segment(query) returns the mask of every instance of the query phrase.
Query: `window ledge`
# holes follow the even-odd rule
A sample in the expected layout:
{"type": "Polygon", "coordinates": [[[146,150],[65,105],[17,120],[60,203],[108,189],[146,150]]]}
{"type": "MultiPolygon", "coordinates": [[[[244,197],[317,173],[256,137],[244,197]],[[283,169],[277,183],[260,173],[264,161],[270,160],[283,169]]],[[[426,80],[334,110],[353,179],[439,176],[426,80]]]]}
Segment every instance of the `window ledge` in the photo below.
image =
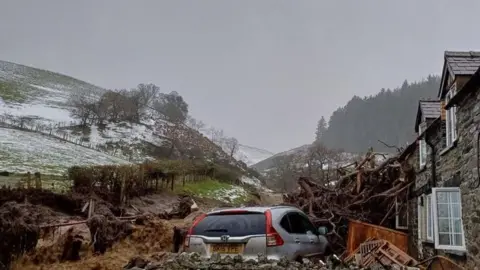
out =
{"type": "Polygon", "coordinates": [[[440,155],[441,156],[442,156],[449,152],[449,151],[457,146],[457,140],[458,142],[457,138],[452,144],[444,149],[439,153],[440,155]]]}
{"type": "Polygon", "coordinates": [[[416,173],[418,173],[422,172],[426,170],[426,164],[422,164],[424,165],[420,165],[419,171],[416,173]]]}
{"type": "Polygon", "coordinates": [[[431,245],[433,247],[434,246],[434,242],[431,240],[423,240],[422,243],[424,244],[431,245]]]}
{"type": "Polygon", "coordinates": [[[448,250],[442,250],[446,253],[458,256],[464,256],[468,253],[467,252],[466,250],[450,250],[446,249],[448,250]]]}

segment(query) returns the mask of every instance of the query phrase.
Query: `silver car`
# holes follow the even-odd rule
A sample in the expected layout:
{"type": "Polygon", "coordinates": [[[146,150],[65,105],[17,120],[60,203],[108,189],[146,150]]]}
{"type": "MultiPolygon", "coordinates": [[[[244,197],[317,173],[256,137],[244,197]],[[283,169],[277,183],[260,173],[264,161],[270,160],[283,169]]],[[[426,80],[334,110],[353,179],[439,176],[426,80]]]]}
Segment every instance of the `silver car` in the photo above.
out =
{"type": "Polygon", "coordinates": [[[205,257],[210,257],[214,252],[223,256],[240,254],[247,259],[256,259],[259,253],[265,254],[267,258],[277,260],[284,256],[291,260],[300,260],[304,258],[317,258],[325,254],[328,248],[328,242],[325,236],[326,227],[315,228],[305,213],[297,208],[289,206],[274,206],[270,207],[254,207],[228,208],[214,211],[200,216],[196,219],[186,235],[184,245],[184,252],[196,252],[205,257]]]}

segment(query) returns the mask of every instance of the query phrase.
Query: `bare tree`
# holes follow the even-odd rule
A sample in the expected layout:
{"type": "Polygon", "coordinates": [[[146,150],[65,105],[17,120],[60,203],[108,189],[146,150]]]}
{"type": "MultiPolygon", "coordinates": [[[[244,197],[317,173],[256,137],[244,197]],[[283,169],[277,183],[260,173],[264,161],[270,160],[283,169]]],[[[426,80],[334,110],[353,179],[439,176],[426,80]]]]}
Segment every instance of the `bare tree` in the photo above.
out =
{"type": "Polygon", "coordinates": [[[223,130],[218,130],[213,127],[210,127],[208,130],[208,132],[210,136],[210,140],[214,143],[222,147],[223,147],[224,134],[223,130]]]}
{"type": "Polygon", "coordinates": [[[198,120],[194,118],[190,115],[187,116],[186,125],[192,129],[199,131],[203,129],[205,126],[205,124],[200,120],[198,120]]]}
{"type": "Polygon", "coordinates": [[[296,168],[296,164],[295,159],[293,155],[284,155],[286,156],[281,156],[273,159],[274,165],[274,169],[268,173],[268,177],[275,183],[275,186],[279,187],[283,192],[287,192],[291,190],[296,186],[295,177],[297,175],[296,168]]]}
{"type": "Polygon", "coordinates": [[[332,172],[335,172],[334,167],[339,163],[340,159],[340,152],[336,150],[329,149],[319,141],[315,141],[308,149],[305,157],[305,161],[307,170],[307,175],[322,182],[323,184],[328,183],[332,176],[332,172]]]}
{"type": "Polygon", "coordinates": [[[86,126],[87,124],[92,122],[95,118],[95,113],[96,101],[93,93],[85,90],[85,91],[76,92],[72,92],[67,102],[69,106],[70,114],[72,117],[80,120],[82,126],[86,126]]]}
{"type": "Polygon", "coordinates": [[[225,138],[224,141],[225,146],[228,152],[230,157],[233,158],[233,155],[237,152],[239,148],[239,144],[237,139],[233,137],[229,137],[231,138],[225,138]]]}
{"type": "Polygon", "coordinates": [[[172,158],[174,153],[175,148],[182,157],[184,150],[183,152],[182,143],[182,129],[180,125],[178,124],[161,124],[161,128],[165,137],[169,140],[170,144],[170,148],[168,156],[168,158],[172,158]]]}

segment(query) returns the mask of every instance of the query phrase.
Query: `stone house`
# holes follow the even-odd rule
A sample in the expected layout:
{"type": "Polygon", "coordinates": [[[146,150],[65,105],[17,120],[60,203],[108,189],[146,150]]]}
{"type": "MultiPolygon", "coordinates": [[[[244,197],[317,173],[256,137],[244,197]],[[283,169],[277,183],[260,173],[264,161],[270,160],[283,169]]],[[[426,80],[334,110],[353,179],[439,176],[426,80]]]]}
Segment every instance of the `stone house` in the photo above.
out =
{"type": "Polygon", "coordinates": [[[480,99],[480,52],[446,52],[445,54],[441,83],[438,94],[438,101],[422,100],[419,104],[415,126],[415,130],[419,137],[412,160],[415,164],[417,174],[415,184],[411,189],[408,204],[409,252],[422,260],[437,255],[446,256],[469,269],[480,266],[480,184],[479,167],[480,99]]]}

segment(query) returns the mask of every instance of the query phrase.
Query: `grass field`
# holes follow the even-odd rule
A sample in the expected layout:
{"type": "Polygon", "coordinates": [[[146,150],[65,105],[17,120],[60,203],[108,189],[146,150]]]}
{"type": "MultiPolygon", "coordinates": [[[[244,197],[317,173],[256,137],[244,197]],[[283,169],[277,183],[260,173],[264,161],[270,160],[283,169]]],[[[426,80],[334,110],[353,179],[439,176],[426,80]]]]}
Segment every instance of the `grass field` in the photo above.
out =
{"type": "MultiPolygon", "coordinates": [[[[66,192],[70,189],[72,185],[71,181],[62,176],[56,175],[41,175],[42,188],[56,192],[62,193],[66,192]]],[[[26,174],[14,174],[9,176],[0,176],[0,186],[4,186],[12,188],[15,188],[20,186],[27,189],[28,183],[26,174]]],[[[32,187],[35,187],[34,175],[32,173],[30,182],[32,187]]]]}
{"type": "Polygon", "coordinates": [[[230,203],[237,204],[241,204],[246,202],[252,199],[252,195],[246,190],[242,187],[224,183],[214,179],[207,179],[202,181],[194,182],[188,182],[184,184],[178,180],[174,188],[174,193],[185,193],[193,195],[198,197],[214,199],[230,203]]]}

